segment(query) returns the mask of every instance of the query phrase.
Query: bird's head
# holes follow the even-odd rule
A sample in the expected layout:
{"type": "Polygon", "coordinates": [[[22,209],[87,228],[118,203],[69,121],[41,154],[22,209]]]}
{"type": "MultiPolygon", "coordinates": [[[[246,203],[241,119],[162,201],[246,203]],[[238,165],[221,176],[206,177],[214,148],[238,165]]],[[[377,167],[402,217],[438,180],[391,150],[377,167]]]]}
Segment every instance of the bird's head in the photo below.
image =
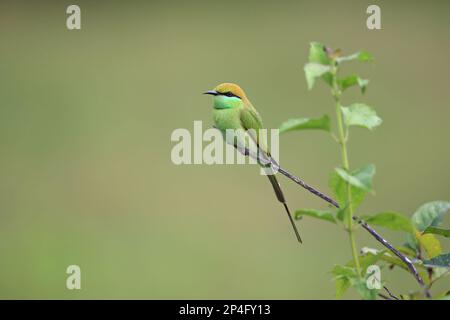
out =
{"type": "Polygon", "coordinates": [[[205,94],[212,95],[214,99],[213,98],[214,103],[213,107],[216,109],[229,109],[239,107],[244,105],[248,101],[246,96],[243,90],[237,85],[233,83],[222,83],[217,86],[212,90],[203,93],[205,94]]]}

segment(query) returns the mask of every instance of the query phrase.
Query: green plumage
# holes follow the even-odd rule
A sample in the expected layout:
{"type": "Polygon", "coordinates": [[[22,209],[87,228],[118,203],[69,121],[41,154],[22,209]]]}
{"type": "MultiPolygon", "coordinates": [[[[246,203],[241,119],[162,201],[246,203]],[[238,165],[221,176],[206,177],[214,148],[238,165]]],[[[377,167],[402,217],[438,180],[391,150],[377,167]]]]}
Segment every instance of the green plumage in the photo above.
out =
{"type": "MultiPolygon", "coordinates": [[[[264,136],[259,134],[259,130],[263,128],[262,118],[250,102],[241,88],[235,84],[225,83],[218,86],[212,91],[205,92],[214,96],[213,113],[214,126],[221,131],[227,143],[234,145],[237,148],[245,147],[255,154],[261,151],[266,157],[271,158],[270,151],[264,136]],[[226,134],[226,129],[232,129],[237,131],[234,138],[230,141],[226,134]]],[[[268,176],[277,198],[284,206],[296,235],[299,242],[302,242],[299,234],[286,203],[285,197],[277,180],[274,174],[268,176]]]]}

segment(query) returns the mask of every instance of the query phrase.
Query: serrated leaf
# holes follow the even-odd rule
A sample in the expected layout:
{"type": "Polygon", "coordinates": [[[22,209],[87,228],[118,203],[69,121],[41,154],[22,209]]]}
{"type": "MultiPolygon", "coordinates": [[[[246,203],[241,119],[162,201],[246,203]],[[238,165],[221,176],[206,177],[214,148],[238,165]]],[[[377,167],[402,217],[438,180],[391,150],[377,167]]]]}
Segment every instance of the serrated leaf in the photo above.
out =
{"type": "Polygon", "coordinates": [[[399,213],[395,212],[382,212],[366,218],[365,219],[367,223],[388,228],[392,230],[410,232],[414,232],[414,227],[409,218],[399,213]]]}
{"type": "Polygon", "coordinates": [[[418,240],[420,244],[425,250],[427,254],[430,259],[435,257],[441,254],[442,250],[441,245],[438,239],[432,234],[421,234],[420,232],[416,232],[416,237],[418,240]]]}
{"type": "Polygon", "coordinates": [[[341,107],[345,123],[350,126],[351,125],[363,127],[367,128],[370,130],[378,126],[382,123],[382,120],[371,107],[365,104],[361,103],[355,103],[347,107],[341,107]]]}
{"type": "Polygon", "coordinates": [[[320,77],[330,71],[330,66],[325,65],[317,63],[308,63],[304,66],[304,70],[308,88],[310,90],[313,88],[316,78],[320,77]]]}
{"type": "Polygon", "coordinates": [[[333,215],[333,213],[326,211],[317,210],[313,209],[300,209],[295,212],[295,219],[301,219],[302,216],[308,216],[319,219],[327,221],[334,223],[336,223],[336,221],[333,215]]]}
{"type": "Polygon", "coordinates": [[[450,203],[443,201],[434,201],[425,204],[418,208],[412,217],[412,221],[415,226],[419,231],[423,231],[427,228],[431,226],[435,227],[440,225],[446,212],[450,209],[450,203]]]}
{"type": "Polygon", "coordinates": [[[343,79],[338,80],[338,83],[341,89],[341,90],[345,90],[350,87],[357,85],[360,87],[362,93],[365,93],[369,80],[360,78],[358,75],[351,75],[343,79]]]}
{"type": "Polygon", "coordinates": [[[428,260],[423,260],[424,265],[431,267],[450,267],[450,253],[446,253],[448,254],[444,254],[440,255],[428,260]]]}
{"type": "Polygon", "coordinates": [[[310,44],[309,57],[309,62],[315,63],[319,63],[324,65],[328,65],[331,63],[331,59],[329,58],[324,45],[318,42],[311,42],[310,44]]]}
{"type": "Polygon", "coordinates": [[[329,132],[330,130],[330,119],[328,115],[325,115],[319,118],[304,118],[290,119],[282,123],[279,128],[280,133],[285,133],[285,132],[301,130],[310,129],[316,129],[323,130],[329,132]]]}
{"type": "Polygon", "coordinates": [[[372,164],[368,164],[350,173],[345,170],[341,168],[335,168],[335,170],[342,179],[350,184],[350,185],[368,192],[372,191],[372,179],[375,173],[375,166],[372,164]]]}
{"type": "Polygon", "coordinates": [[[450,230],[448,229],[444,229],[430,226],[425,229],[423,233],[425,234],[429,233],[443,236],[449,238],[450,236],[450,230]]]}

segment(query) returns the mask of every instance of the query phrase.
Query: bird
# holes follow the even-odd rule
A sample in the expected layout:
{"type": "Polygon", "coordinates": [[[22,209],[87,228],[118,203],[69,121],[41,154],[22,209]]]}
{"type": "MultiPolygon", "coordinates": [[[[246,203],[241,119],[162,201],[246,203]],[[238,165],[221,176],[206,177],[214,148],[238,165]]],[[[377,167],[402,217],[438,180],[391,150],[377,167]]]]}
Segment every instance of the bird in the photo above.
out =
{"type": "MultiPolygon", "coordinates": [[[[204,94],[213,96],[213,115],[214,127],[222,132],[224,138],[227,143],[232,145],[240,151],[244,150],[249,151],[249,149],[253,150],[254,154],[257,154],[267,161],[257,161],[261,166],[269,169],[273,160],[266,142],[263,135],[259,135],[259,130],[263,128],[262,118],[250,101],[244,91],[239,85],[232,83],[221,83],[212,90],[204,92],[204,94]],[[242,132],[247,135],[237,134],[230,139],[226,132],[231,129],[238,132],[242,132]]],[[[288,216],[298,242],[302,244],[302,239],[293,219],[286,200],[280,185],[275,175],[269,173],[267,176],[272,186],[277,199],[283,206],[288,216]]]]}

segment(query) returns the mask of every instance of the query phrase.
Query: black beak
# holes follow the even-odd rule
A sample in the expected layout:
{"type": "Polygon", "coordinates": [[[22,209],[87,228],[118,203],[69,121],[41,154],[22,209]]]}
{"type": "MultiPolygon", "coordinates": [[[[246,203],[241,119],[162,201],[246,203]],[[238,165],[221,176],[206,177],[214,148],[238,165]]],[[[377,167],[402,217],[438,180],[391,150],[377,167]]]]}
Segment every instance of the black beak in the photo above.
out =
{"type": "Polygon", "coordinates": [[[218,95],[218,92],[214,90],[209,90],[211,91],[207,91],[202,94],[212,95],[214,96],[218,95]]]}

